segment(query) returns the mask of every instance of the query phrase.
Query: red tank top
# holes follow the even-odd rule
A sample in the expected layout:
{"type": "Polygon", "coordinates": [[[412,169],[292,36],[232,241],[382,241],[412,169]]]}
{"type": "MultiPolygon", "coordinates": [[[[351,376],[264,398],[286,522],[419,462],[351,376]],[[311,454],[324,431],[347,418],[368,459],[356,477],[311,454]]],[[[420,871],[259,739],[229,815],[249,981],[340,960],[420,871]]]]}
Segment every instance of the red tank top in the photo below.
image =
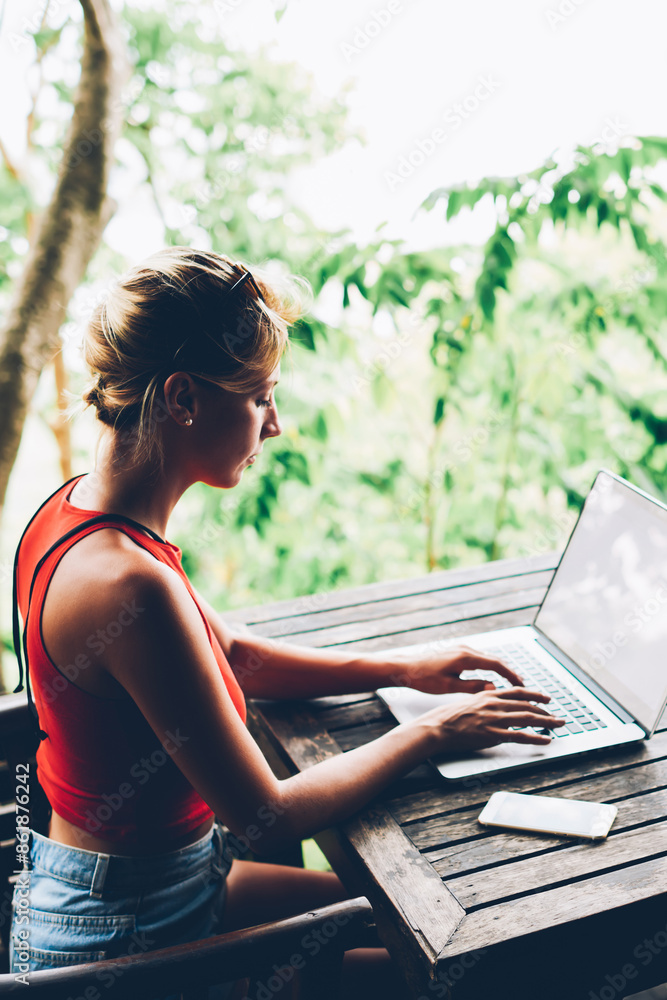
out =
{"type": "Polygon", "coordinates": [[[100,513],[76,508],[68,498],[80,476],[63,485],[41,507],[26,530],[19,549],[17,598],[24,623],[30,607],[25,640],[33,695],[41,727],[49,736],[39,744],[36,757],[39,781],[53,809],[72,824],[118,844],[119,851],[155,834],[163,842],[165,833],[175,841],[214,815],[211,809],[190,784],[171,758],[187,736],[175,730],[162,745],[132,698],[113,699],[94,695],[77,685],[75,678],[103,652],[106,640],[136,617],[137,611],[129,602],[121,603],[117,622],[110,623],[102,637],[93,633],[73,663],[55,666],[43,643],[41,624],[43,604],[52,576],[62,556],[77,540],[98,529],[111,527],[122,531],[181,577],[198,608],[228,692],[243,722],[246,717],[244,697],[221,647],[199,605],[181,564],[181,550],[170,542],[156,540],[131,524],[102,521],[86,527],[59,545],[40,565],[30,594],[35,569],[46,552],[62,535],[100,513]]]}

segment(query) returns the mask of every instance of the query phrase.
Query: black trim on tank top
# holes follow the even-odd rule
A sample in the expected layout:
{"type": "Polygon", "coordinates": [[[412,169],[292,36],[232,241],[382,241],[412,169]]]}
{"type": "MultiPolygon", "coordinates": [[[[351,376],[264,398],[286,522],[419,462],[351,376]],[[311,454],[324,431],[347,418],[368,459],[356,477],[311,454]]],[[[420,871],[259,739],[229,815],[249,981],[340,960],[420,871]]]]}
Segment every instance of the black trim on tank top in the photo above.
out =
{"type": "MultiPolygon", "coordinates": [[[[162,544],[168,544],[160,536],[149,528],[125,516],[109,513],[101,513],[80,523],[56,540],[38,562],[34,571],[29,590],[28,603],[24,625],[23,634],[21,634],[18,601],[18,563],[20,548],[26,533],[36,517],[46,504],[69,484],[83,477],[79,475],[72,478],[58,488],[44,501],[33,515],[22,534],[15,553],[13,571],[13,594],[12,623],[14,648],[19,668],[19,682],[13,693],[19,693],[23,688],[24,671],[23,660],[25,660],[25,683],[28,705],[36,733],[41,741],[48,738],[48,734],[40,727],[37,709],[32,698],[29,676],[29,667],[27,649],[27,631],[31,600],[37,576],[39,571],[48,557],[64,542],[75,536],[82,530],[93,524],[101,524],[105,522],[122,523],[148,533],[152,538],[162,544]]],[[[80,509],[71,505],[74,510],[80,509]]]]}

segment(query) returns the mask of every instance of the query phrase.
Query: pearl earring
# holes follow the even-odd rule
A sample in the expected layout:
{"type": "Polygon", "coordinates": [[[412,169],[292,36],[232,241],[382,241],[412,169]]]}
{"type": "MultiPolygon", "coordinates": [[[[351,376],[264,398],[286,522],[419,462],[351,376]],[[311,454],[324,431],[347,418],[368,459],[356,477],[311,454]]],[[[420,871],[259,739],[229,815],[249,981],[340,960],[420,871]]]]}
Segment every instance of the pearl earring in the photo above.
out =
{"type": "Polygon", "coordinates": [[[191,417],[190,417],[185,421],[185,425],[188,426],[192,425],[193,421],[191,417]]]}

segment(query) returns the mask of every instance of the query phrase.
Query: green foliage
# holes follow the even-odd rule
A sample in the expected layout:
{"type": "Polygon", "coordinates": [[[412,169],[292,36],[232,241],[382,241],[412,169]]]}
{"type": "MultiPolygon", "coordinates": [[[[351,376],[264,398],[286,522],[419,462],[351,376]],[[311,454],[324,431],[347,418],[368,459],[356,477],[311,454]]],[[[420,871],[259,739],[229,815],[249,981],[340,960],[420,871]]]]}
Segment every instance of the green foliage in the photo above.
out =
{"type": "MultiPolygon", "coordinates": [[[[480,446],[473,468],[450,470],[453,491],[447,519],[455,538],[465,531],[467,547],[490,558],[535,550],[546,529],[526,527],[535,517],[523,498],[530,495],[543,511],[556,502],[561,514],[550,515],[554,548],[566,538],[565,504],[578,507],[597,467],[606,464],[659,495],[667,491],[664,448],[667,405],[663,384],[667,353],[665,248],[658,229],[666,214],[659,208],[666,196],[652,168],[667,155],[666,139],[648,136],[610,154],[579,146],[568,170],[551,160],[519,178],[486,178],[477,185],[435,190],[423,204],[428,211],[446,198],[446,219],[491,197],[498,220],[477,268],[467,254],[475,279],[473,296],[465,304],[469,333],[459,330],[456,378],[452,379],[452,337],[437,333],[430,358],[450,386],[445,405],[439,396],[432,422],[440,429],[449,409],[450,423],[441,434],[444,442],[471,397],[489,399],[496,430],[483,445],[490,454],[491,489],[482,488],[486,517],[470,506],[470,491],[477,493],[485,459],[480,446]],[[466,505],[456,517],[457,494],[465,496],[466,505]]],[[[451,541],[430,562],[451,565],[451,541]]],[[[482,422],[477,436],[484,439],[487,428],[482,422]]]]}
{"type": "Polygon", "coordinates": [[[200,15],[195,5],[174,0],[170,19],[160,10],[139,10],[128,4],[123,15],[130,29],[129,46],[134,60],[133,77],[127,89],[132,98],[127,110],[126,134],[144,159],[148,180],[165,223],[167,242],[180,244],[206,239],[217,249],[248,260],[281,259],[290,267],[301,266],[312,254],[317,232],[310,221],[285,193],[285,180],[292,170],[334,150],[345,135],[343,102],[314,97],[311,79],[295,65],[285,66],[266,58],[266,54],[251,55],[227,48],[220,34],[202,38],[200,15]]]}

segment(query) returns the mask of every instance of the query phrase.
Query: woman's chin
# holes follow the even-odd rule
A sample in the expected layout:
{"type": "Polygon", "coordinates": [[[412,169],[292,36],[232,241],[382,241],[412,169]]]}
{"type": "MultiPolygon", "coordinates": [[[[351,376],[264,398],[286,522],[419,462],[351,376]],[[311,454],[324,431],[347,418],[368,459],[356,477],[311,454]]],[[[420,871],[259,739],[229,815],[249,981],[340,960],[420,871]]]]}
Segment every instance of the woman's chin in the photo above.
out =
{"type": "Polygon", "coordinates": [[[239,469],[236,473],[216,474],[211,474],[200,481],[211,487],[221,489],[230,489],[235,487],[241,482],[243,469],[239,469]]]}

